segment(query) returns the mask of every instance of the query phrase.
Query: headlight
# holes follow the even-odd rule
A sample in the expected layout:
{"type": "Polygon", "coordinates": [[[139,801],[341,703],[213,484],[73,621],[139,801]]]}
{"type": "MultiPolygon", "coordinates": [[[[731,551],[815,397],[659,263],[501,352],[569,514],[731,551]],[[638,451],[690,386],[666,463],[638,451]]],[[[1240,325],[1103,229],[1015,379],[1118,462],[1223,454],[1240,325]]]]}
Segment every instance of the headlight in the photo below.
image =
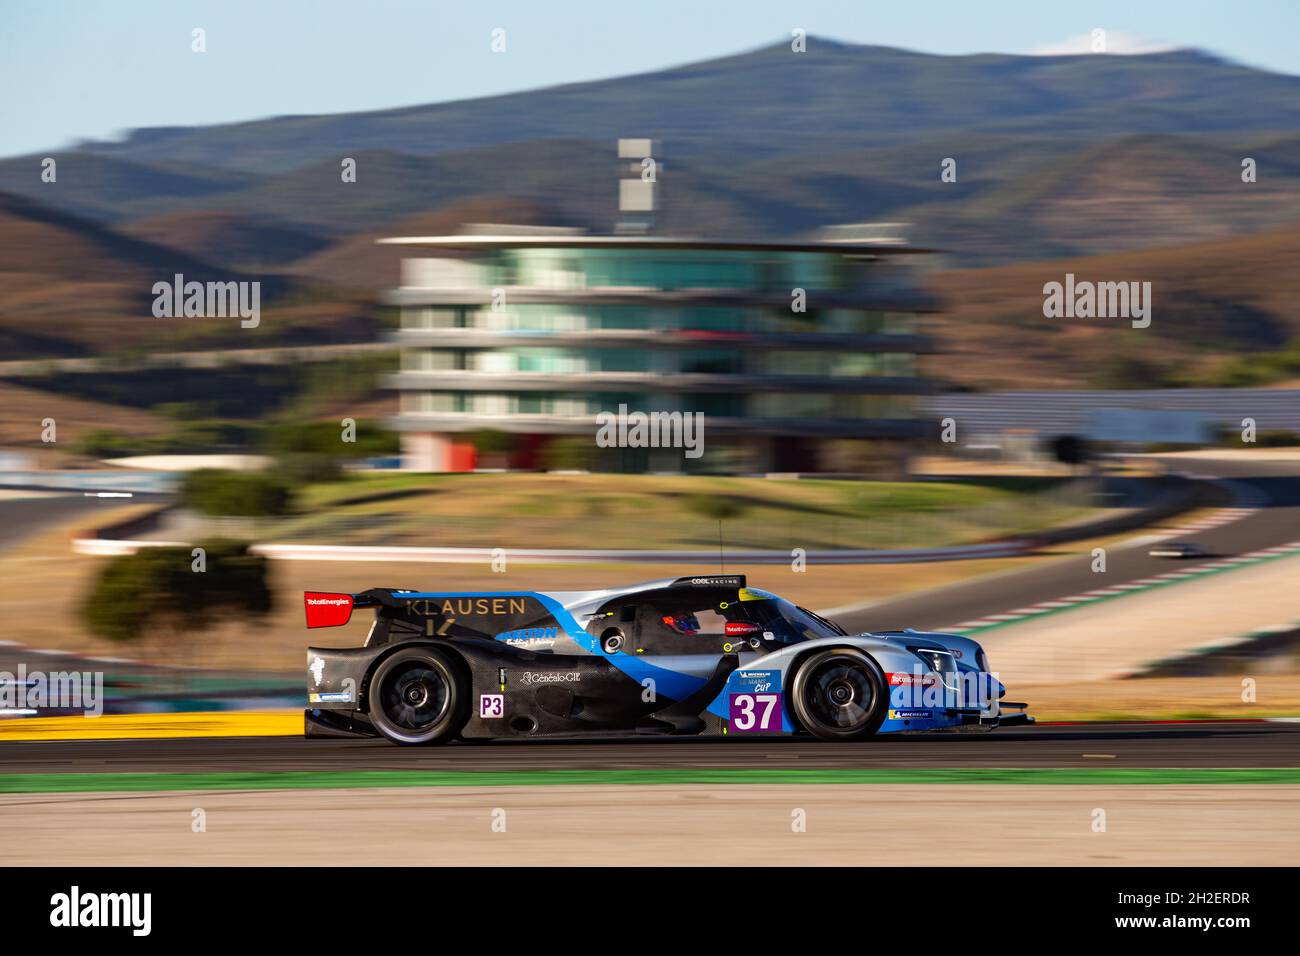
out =
{"type": "Polygon", "coordinates": [[[930,670],[942,675],[951,674],[957,675],[957,660],[949,650],[938,650],[934,648],[906,648],[930,666],[930,670]]]}

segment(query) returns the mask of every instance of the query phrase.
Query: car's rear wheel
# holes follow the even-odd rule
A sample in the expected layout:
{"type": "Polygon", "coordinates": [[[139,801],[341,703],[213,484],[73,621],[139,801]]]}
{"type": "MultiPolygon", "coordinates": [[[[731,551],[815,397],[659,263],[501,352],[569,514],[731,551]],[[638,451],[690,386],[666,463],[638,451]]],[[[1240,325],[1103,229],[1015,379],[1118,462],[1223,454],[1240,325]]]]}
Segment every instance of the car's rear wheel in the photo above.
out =
{"type": "Polygon", "coordinates": [[[853,740],[871,736],[882,724],[888,705],[888,695],[884,677],[878,665],[864,652],[848,648],[837,648],[815,654],[806,660],[796,672],[790,691],[792,709],[799,724],[806,731],[823,740],[853,740]]]}
{"type": "Polygon", "coordinates": [[[432,648],[421,647],[400,651],[385,659],[376,670],[369,687],[369,715],[372,723],[381,734],[393,742],[412,745],[442,743],[456,735],[464,723],[469,690],[460,668],[447,654],[432,648]]]}

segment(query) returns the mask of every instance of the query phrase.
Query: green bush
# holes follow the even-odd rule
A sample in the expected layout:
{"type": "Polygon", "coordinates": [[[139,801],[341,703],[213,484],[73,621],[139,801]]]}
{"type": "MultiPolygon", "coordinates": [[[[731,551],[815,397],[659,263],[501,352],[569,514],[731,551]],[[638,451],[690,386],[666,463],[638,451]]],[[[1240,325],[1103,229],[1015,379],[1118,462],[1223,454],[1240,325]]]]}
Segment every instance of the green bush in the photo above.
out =
{"type": "Polygon", "coordinates": [[[255,447],[260,431],[260,426],[256,424],[216,419],[196,419],[179,422],[166,437],[159,442],[168,454],[211,454],[227,451],[243,450],[255,447]]]}
{"type": "Polygon", "coordinates": [[[204,552],[202,571],[196,569],[197,559],[190,547],[144,548],[133,554],[113,558],[104,565],[80,609],[81,619],[93,634],[112,641],[133,641],[153,632],[174,635],[201,630],[236,615],[265,614],[274,606],[268,579],[268,560],[248,553],[246,544],[220,539],[199,543],[204,552]]]}
{"type": "Polygon", "coordinates": [[[687,509],[693,513],[715,520],[723,520],[736,518],[743,514],[745,510],[743,504],[735,499],[721,495],[709,494],[694,494],[687,497],[686,502],[687,509]]]}
{"type": "Polygon", "coordinates": [[[216,469],[200,469],[187,474],[180,488],[180,499],[185,506],[205,515],[256,516],[269,516],[286,514],[291,503],[291,492],[288,484],[282,477],[264,472],[241,472],[216,469]]]}
{"type": "Polygon", "coordinates": [[[344,476],[341,462],[335,457],[318,453],[289,453],[276,458],[270,472],[290,487],[297,487],[302,485],[338,481],[344,476]]]}
{"type": "Polygon", "coordinates": [[[110,458],[127,457],[151,453],[155,450],[150,439],[127,435],[111,429],[101,428],[88,431],[81,435],[74,444],[74,449],[80,454],[95,458],[110,458]]]}
{"type": "Polygon", "coordinates": [[[135,436],[104,428],[91,430],[83,434],[74,446],[78,452],[91,457],[106,458],[142,455],[191,454],[211,454],[223,451],[246,449],[255,446],[261,425],[216,419],[188,419],[178,421],[168,434],[156,436],[135,436]]]}
{"type": "MultiPolygon", "coordinates": [[[[1288,447],[1300,445],[1300,435],[1293,431],[1285,429],[1263,429],[1256,432],[1256,444],[1262,447],[1288,447]]],[[[1240,431],[1235,436],[1240,445],[1240,431]]]]}
{"type": "Polygon", "coordinates": [[[1147,358],[1131,355],[1115,355],[1107,358],[1098,364],[1090,378],[1093,387],[1104,389],[1144,389],[1174,387],[1180,384],[1174,377],[1170,368],[1147,358]]]}
{"type": "Polygon", "coordinates": [[[277,457],[299,454],[321,455],[338,459],[357,459],[397,453],[400,446],[399,436],[372,420],[356,420],[354,441],[344,441],[341,421],[278,422],[268,428],[263,439],[263,448],[268,454],[277,457]]]}
{"type": "Polygon", "coordinates": [[[594,457],[594,444],[592,439],[573,436],[555,438],[548,442],[541,451],[540,461],[545,470],[586,470],[591,467],[594,457]]]}
{"type": "Polygon", "coordinates": [[[515,449],[516,437],[512,433],[489,429],[484,429],[473,432],[469,437],[476,451],[482,454],[506,454],[515,449]]]}
{"type": "Polygon", "coordinates": [[[1221,365],[1206,384],[1218,387],[1253,387],[1266,385],[1293,377],[1300,373],[1300,341],[1293,340],[1284,347],[1272,352],[1240,355],[1221,365]]]}

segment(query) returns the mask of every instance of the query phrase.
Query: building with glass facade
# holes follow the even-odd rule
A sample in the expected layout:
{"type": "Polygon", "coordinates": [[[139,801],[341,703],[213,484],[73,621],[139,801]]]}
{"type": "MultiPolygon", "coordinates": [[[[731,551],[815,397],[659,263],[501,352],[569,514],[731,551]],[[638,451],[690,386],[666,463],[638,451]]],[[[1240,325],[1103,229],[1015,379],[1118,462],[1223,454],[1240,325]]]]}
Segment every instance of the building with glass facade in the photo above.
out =
{"type": "Polygon", "coordinates": [[[464,470],[485,464],[484,448],[493,448],[491,464],[515,467],[582,467],[635,471],[851,471],[897,469],[912,442],[928,432],[917,413],[917,397],[932,390],[916,369],[916,357],[933,349],[930,340],[915,331],[915,317],[932,305],[912,284],[916,248],[881,242],[722,242],[649,236],[597,236],[552,230],[518,231],[513,234],[394,238],[382,241],[412,247],[402,271],[402,286],[386,298],[401,309],[401,367],[388,383],[400,391],[400,412],[393,425],[402,433],[404,466],[422,471],[464,470]],[[703,412],[707,453],[692,461],[673,448],[597,448],[597,414],[622,406],[634,412],[703,412]]]}

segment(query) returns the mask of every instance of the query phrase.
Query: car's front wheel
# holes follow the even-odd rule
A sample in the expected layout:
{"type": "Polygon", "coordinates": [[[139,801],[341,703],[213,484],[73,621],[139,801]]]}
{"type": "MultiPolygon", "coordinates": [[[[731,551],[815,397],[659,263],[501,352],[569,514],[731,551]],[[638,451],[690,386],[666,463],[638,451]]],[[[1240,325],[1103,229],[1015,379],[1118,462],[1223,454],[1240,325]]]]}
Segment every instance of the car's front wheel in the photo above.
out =
{"type": "Polygon", "coordinates": [[[375,672],[369,686],[369,715],[372,723],[381,734],[393,742],[412,745],[440,743],[452,738],[463,727],[469,690],[460,669],[448,654],[432,648],[420,647],[397,652],[383,661],[375,672]]]}
{"type": "Polygon", "coordinates": [[[792,709],[800,727],[822,740],[856,740],[872,735],[883,722],[888,705],[888,694],[884,676],[877,664],[866,653],[850,648],[835,648],[812,655],[797,670],[790,691],[792,709]]]}

